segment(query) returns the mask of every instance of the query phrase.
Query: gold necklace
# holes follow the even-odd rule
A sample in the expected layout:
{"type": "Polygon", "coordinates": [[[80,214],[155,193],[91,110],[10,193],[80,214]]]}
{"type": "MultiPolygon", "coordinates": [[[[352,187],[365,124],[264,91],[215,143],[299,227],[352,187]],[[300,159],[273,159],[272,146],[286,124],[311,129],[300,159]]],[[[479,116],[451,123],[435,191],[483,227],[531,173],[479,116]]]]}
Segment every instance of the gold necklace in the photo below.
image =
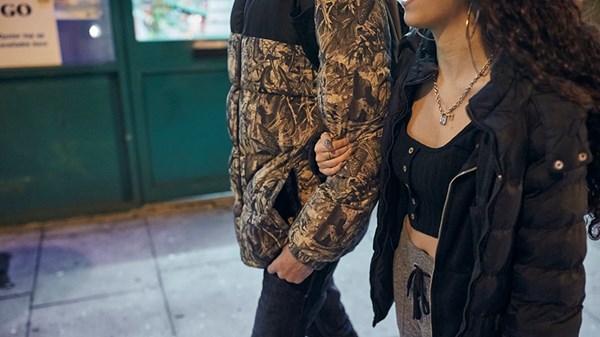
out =
{"type": "Polygon", "coordinates": [[[494,56],[491,56],[486,63],[469,84],[457,102],[446,111],[444,111],[441,100],[437,83],[437,75],[433,84],[433,88],[438,108],[440,113],[441,113],[440,122],[441,125],[446,125],[449,120],[453,120],[454,116],[454,110],[463,103],[464,100],[473,87],[475,83],[480,79],[490,66],[494,56]]]}

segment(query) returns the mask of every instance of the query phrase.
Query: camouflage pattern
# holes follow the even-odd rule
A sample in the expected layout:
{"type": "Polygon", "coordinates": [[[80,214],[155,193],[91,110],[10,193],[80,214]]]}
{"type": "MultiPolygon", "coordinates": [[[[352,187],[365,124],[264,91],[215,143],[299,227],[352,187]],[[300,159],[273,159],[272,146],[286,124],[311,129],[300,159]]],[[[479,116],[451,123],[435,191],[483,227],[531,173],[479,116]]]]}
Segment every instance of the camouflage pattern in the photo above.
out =
{"type": "Polygon", "coordinates": [[[320,51],[321,66],[317,73],[312,67],[301,47],[258,37],[231,35],[229,49],[229,68],[232,85],[228,98],[229,131],[233,144],[230,166],[231,181],[235,199],[234,209],[236,232],[243,262],[253,267],[267,267],[285,244],[289,244],[292,254],[302,262],[317,269],[351,251],[364,235],[377,195],[377,177],[380,160],[379,143],[391,85],[389,69],[389,32],[384,0],[316,0],[315,18],[320,51]],[[308,165],[307,155],[310,139],[329,129],[336,137],[350,137],[353,144],[353,153],[340,172],[321,185],[308,165]],[[272,206],[291,171],[297,176],[299,196],[303,208],[295,219],[283,219],[272,206]]]}

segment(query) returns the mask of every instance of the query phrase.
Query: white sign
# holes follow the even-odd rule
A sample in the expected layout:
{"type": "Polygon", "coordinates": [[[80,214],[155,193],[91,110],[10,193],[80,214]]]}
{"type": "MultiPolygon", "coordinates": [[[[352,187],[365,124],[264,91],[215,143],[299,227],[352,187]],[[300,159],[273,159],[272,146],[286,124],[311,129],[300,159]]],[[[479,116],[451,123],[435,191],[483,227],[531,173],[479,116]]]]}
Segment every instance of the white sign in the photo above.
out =
{"type": "Polygon", "coordinates": [[[26,67],[37,66],[52,66],[61,65],[62,61],[56,21],[54,14],[54,0],[0,0],[0,68],[26,67]]]}

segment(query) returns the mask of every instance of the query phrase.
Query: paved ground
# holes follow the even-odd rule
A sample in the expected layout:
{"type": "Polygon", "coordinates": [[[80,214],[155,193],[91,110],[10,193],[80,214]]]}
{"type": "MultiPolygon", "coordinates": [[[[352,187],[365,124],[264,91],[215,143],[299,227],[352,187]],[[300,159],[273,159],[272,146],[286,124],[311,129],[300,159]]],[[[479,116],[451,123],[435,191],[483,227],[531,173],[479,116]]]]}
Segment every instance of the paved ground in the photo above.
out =
{"type": "MultiPolygon", "coordinates": [[[[240,337],[249,336],[261,278],[261,271],[245,267],[239,261],[229,207],[217,203],[208,208],[155,212],[137,217],[114,216],[112,220],[92,219],[29,225],[0,230],[0,250],[12,254],[8,273],[14,286],[9,289],[0,289],[0,337],[168,337],[240,337]]],[[[341,290],[347,310],[361,337],[397,337],[394,319],[392,315],[374,329],[370,327],[371,316],[367,278],[372,232],[372,225],[369,233],[356,250],[343,259],[336,273],[336,282],[341,290]]],[[[582,337],[596,337],[600,331],[600,243],[592,242],[587,260],[588,281],[582,337]]]]}

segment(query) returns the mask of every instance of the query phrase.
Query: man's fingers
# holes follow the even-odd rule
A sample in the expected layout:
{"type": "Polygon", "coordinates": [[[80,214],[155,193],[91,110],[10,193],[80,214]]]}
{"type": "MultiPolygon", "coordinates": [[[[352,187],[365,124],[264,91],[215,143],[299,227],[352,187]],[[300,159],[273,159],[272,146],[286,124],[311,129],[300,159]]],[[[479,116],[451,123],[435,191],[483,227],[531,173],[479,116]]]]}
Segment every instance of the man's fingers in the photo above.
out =
{"type": "Polygon", "coordinates": [[[267,272],[271,274],[276,275],[279,279],[284,280],[290,283],[295,283],[297,284],[302,282],[312,273],[313,269],[299,262],[291,253],[288,246],[285,246],[280,254],[267,268],[267,272]]]}
{"type": "Polygon", "coordinates": [[[296,278],[286,279],[286,281],[290,283],[299,284],[303,282],[305,278],[301,278],[300,277],[296,278]]]}

